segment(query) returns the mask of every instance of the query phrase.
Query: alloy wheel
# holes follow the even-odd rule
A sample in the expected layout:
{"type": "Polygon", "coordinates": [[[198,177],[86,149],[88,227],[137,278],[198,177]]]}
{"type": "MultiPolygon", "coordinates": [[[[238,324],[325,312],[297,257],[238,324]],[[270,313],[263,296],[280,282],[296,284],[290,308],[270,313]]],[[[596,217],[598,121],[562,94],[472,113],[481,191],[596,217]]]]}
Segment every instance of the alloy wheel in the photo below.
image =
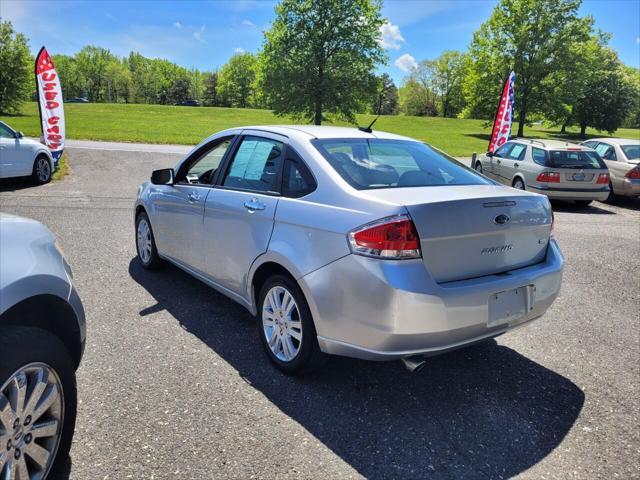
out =
{"type": "Polygon", "coordinates": [[[137,243],[138,253],[142,261],[146,264],[150,261],[152,253],[152,248],[151,231],[148,222],[145,218],[141,218],[138,224],[137,231],[137,243]]]}
{"type": "Polygon", "coordinates": [[[51,172],[51,168],[48,159],[44,158],[40,158],[37,163],[36,168],[36,172],[39,180],[43,183],[48,181],[50,177],[51,172]]]}
{"type": "Polygon", "coordinates": [[[302,343],[302,323],[298,306],[292,294],[285,287],[277,285],[270,289],[265,296],[262,313],[263,330],[270,350],[278,359],[284,362],[292,361],[299,353],[302,343]]]}
{"type": "Polygon", "coordinates": [[[0,390],[0,479],[5,480],[41,480],[46,477],[55,459],[62,432],[64,413],[63,389],[59,378],[52,368],[42,363],[31,363],[21,368],[9,377],[0,390]]]}

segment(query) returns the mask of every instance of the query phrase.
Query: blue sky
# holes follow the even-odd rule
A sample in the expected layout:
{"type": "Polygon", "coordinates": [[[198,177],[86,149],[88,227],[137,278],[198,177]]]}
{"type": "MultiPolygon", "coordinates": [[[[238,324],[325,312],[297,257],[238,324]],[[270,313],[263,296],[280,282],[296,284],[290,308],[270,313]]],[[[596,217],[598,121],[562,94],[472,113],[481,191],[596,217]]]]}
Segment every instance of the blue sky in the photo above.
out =
{"type": "MultiPolygon", "coordinates": [[[[92,44],[104,47],[119,55],[127,55],[132,49],[150,57],[165,58],[184,66],[212,70],[222,65],[237,51],[257,52],[263,40],[263,33],[273,18],[275,2],[267,0],[208,1],[57,1],[0,0],[0,16],[13,22],[17,30],[26,34],[34,53],[44,44],[51,53],[74,54],[84,45],[92,44]]],[[[398,85],[413,62],[436,57],[445,49],[464,50],[469,44],[472,34],[490,15],[497,1],[491,0],[386,0],[383,12],[389,23],[384,27],[383,43],[387,48],[389,63],[379,69],[389,73],[398,85]]],[[[610,44],[628,65],[640,67],[640,0],[585,0],[580,13],[594,15],[596,27],[614,34],[610,44]]]]}

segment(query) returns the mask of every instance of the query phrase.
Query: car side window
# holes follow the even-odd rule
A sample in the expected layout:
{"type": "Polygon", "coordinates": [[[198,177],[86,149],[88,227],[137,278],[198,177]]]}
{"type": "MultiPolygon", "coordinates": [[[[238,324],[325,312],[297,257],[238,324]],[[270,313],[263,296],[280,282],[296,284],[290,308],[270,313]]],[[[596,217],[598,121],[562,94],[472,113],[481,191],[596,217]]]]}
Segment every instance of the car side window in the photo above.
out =
{"type": "Polygon", "coordinates": [[[262,192],[279,192],[279,175],[283,161],[284,144],[276,140],[252,136],[244,136],[231,162],[227,173],[222,185],[226,187],[262,192]]]}
{"type": "Polygon", "coordinates": [[[532,148],[532,158],[535,163],[544,166],[546,166],[546,154],[545,150],[539,148],[533,147],[532,148]]]}
{"type": "Polygon", "coordinates": [[[598,142],[594,141],[587,141],[582,144],[590,148],[594,148],[595,146],[598,142]]]}
{"type": "Polygon", "coordinates": [[[202,152],[197,160],[193,161],[188,168],[184,177],[178,180],[178,183],[185,183],[207,185],[211,184],[216,171],[219,167],[222,160],[225,154],[232,142],[233,138],[227,138],[218,142],[211,148],[202,152]]]}
{"type": "Polygon", "coordinates": [[[287,150],[283,172],[283,181],[282,185],[283,195],[292,198],[299,198],[308,194],[315,190],[316,183],[310,171],[296,152],[288,146],[287,150]]]}
{"type": "Polygon", "coordinates": [[[515,143],[517,144],[514,144],[512,149],[508,153],[506,158],[508,158],[514,160],[521,160],[523,159],[526,152],[526,150],[527,146],[519,143],[515,143]]]}
{"type": "Polygon", "coordinates": [[[0,138],[13,139],[15,138],[14,134],[11,130],[4,126],[5,125],[0,124],[0,138]]]}
{"type": "Polygon", "coordinates": [[[498,157],[505,158],[506,158],[514,144],[509,142],[507,142],[502,146],[495,151],[494,155],[498,157]]]}
{"type": "Polygon", "coordinates": [[[616,161],[617,159],[614,148],[612,146],[605,143],[599,143],[595,148],[596,152],[605,160],[611,160],[616,161]]]}

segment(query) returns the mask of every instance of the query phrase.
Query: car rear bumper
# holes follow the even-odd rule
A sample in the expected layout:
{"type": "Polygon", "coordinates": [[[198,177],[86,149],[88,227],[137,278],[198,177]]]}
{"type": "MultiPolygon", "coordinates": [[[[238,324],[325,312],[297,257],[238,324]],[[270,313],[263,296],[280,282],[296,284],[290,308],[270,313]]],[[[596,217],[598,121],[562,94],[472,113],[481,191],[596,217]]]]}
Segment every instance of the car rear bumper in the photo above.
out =
{"type": "Polygon", "coordinates": [[[635,197],[640,196],[640,180],[633,180],[625,178],[620,182],[614,186],[615,193],[619,195],[635,197]],[[617,189],[616,186],[620,186],[620,190],[617,189]]]}
{"type": "Polygon", "coordinates": [[[607,199],[610,191],[608,186],[595,189],[572,189],[556,187],[551,187],[539,185],[527,185],[527,190],[536,193],[542,194],[552,199],[565,200],[596,200],[603,201],[607,199]]]}
{"type": "Polygon", "coordinates": [[[437,284],[429,276],[421,260],[392,261],[371,259],[355,255],[348,255],[301,278],[300,284],[309,302],[315,322],[320,348],[326,353],[372,360],[391,360],[416,355],[433,355],[500,335],[541,316],[551,305],[559,293],[564,261],[556,242],[551,240],[545,260],[539,264],[496,275],[490,275],[473,279],[437,284]],[[511,320],[489,326],[489,298],[500,292],[508,291],[525,286],[536,289],[528,312],[511,320]]]}

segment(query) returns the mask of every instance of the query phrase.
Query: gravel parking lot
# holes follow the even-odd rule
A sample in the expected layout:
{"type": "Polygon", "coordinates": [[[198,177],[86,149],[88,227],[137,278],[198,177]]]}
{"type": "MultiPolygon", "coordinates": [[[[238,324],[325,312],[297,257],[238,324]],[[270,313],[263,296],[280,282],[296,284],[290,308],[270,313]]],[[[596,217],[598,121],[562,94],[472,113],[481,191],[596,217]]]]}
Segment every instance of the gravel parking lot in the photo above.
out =
{"type": "Polygon", "coordinates": [[[597,478],[640,478],[640,274],[640,203],[626,200],[615,205],[595,203],[587,211],[556,205],[556,236],[567,259],[562,294],[543,319],[487,344],[433,358],[421,372],[411,375],[398,363],[373,363],[335,358],[320,372],[308,378],[288,378],[271,367],[257,340],[255,323],[244,309],[173,267],[152,273],[142,270],[135,258],[132,206],[138,184],[148,178],[152,169],[171,166],[181,157],[173,154],[71,148],[68,154],[71,172],[63,181],[40,187],[5,181],[0,184],[0,209],[46,222],[62,243],[86,309],[88,325],[86,356],[78,373],[79,415],[71,456],[71,479],[348,478],[597,478]]]}

